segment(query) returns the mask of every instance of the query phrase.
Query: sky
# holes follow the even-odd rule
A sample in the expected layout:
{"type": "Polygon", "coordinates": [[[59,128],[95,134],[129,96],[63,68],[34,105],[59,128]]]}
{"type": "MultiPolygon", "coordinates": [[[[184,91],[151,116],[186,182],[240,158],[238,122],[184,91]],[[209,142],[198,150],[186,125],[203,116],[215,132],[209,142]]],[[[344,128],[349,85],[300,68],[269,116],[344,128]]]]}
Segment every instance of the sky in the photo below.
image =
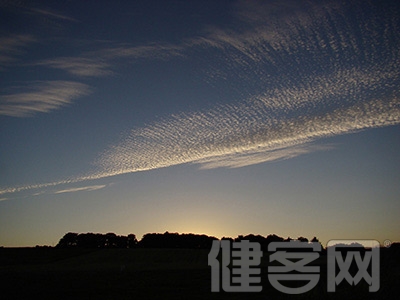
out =
{"type": "Polygon", "coordinates": [[[251,234],[317,238],[324,244],[332,239],[367,239],[400,241],[400,217],[400,5],[398,1],[320,1],[260,0],[76,1],[13,1],[1,0],[0,9],[0,245],[7,247],[55,245],[66,232],[116,233],[123,236],[133,232],[139,240],[144,234],[154,232],[203,233],[217,238],[251,234]]]}

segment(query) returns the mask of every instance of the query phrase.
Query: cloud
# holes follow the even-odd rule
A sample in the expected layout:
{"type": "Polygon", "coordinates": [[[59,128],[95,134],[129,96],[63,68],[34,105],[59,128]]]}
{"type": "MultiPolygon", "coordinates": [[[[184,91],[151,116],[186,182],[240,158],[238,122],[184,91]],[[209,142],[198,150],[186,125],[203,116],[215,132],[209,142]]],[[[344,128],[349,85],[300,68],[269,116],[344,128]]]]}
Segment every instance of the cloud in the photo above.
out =
{"type": "Polygon", "coordinates": [[[243,151],[242,153],[238,153],[205,159],[197,161],[196,163],[200,164],[200,169],[212,169],[224,167],[225,168],[238,168],[268,162],[290,159],[302,155],[314,152],[316,151],[329,150],[333,148],[332,146],[324,145],[314,145],[311,143],[306,143],[308,144],[291,146],[275,149],[257,149],[257,151],[243,151]]]}
{"type": "MultiPolygon", "coordinates": [[[[372,13],[362,5],[352,3],[339,6],[332,2],[309,6],[302,10],[294,1],[289,12],[274,17],[274,10],[282,10],[282,6],[276,2],[272,11],[267,3],[256,9],[258,13],[254,21],[245,11],[243,19],[247,23],[238,30],[212,28],[206,37],[188,43],[187,56],[191,53],[189,48],[201,46],[209,61],[203,64],[210,83],[235,97],[230,104],[216,106],[207,111],[178,114],[143,128],[134,129],[119,143],[111,147],[101,155],[97,162],[99,169],[97,176],[107,176],[154,169],[187,163],[200,164],[200,168],[236,167],[280,159],[284,159],[318,150],[317,146],[309,143],[322,138],[351,133],[370,128],[400,124],[400,95],[397,88],[400,80],[398,47],[400,43],[400,37],[394,27],[396,16],[388,9],[380,15],[372,13]],[[210,59],[210,50],[217,57],[222,57],[224,63],[210,59]],[[358,18],[356,28],[352,14],[356,10],[358,18]]],[[[257,6],[262,2],[251,2],[257,6]]]]}
{"type": "Polygon", "coordinates": [[[74,188],[70,188],[56,191],[55,194],[68,193],[82,191],[92,191],[101,189],[106,187],[108,185],[91,185],[93,186],[78,187],[74,188]]]}
{"type": "Polygon", "coordinates": [[[63,70],[73,75],[85,77],[99,77],[109,75],[113,73],[110,69],[111,65],[100,58],[100,59],[89,58],[81,57],[60,57],[62,58],[50,59],[35,63],[33,65],[50,67],[51,68],[63,70]]]}
{"type": "Polygon", "coordinates": [[[136,59],[168,59],[172,57],[184,56],[184,52],[187,48],[185,44],[180,45],[165,43],[160,43],[156,44],[151,44],[138,46],[132,47],[134,46],[123,45],[112,47],[104,48],[97,51],[91,52],[91,55],[95,54],[106,59],[112,60],[125,58],[136,59]]]}
{"type": "Polygon", "coordinates": [[[40,82],[35,82],[28,86],[20,89],[25,89],[29,91],[2,95],[0,95],[0,115],[3,115],[15,117],[24,117],[31,116],[39,112],[46,113],[72,103],[73,99],[86,95],[91,91],[88,86],[81,83],[69,81],[42,81],[40,82]]]}
{"type": "Polygon", "coordinates": [[[128,45],[117,45],[103,48],[99,50],[91,51],[82,53],[81,56],[75,57],[61,57],[53,59],[48,59],[33,63],[30,65],[38,66],[42,66],[65,71],[73,75],[83,77],[100,77],[114,74],[113,69],[118,62],[123,61],[125,64],[127,61],[133,63],[140,59],[163,60],[167,60],[173,57],[183,57],[187,47],[185,45],[163,44],[151,44],[147,45],[133,47],[128,45]]]}
{"type": "MultiPolygon", "coordinates": [[[[86,179],[82,177],[76,177],[78,178],[57,181],[39,184],[25,185],[18,186],[14,187],[11,187],[0,189],[0,195],[16,193],[26,191],[28,190],[41,189],[57,186],[67,184],[75,183],[83,181],[89,179],[86,179]]],[[[32,194],[34,195],[38,195],[46,193],[44,192],[46,191],[41,191],[36,193],[32,194]]]]}
{"type": "MultiPolygon", "coordinates": [[[[41,184],[23,186],[10,188],[0,189],[0,195],[7,194],[11,194],[31,190],[43,189],[62,185],[71,184],[88,180],[92,178],[84,177],[80,177],[78,178],[72,179],[53,182],[41,184]]],[[[106,185],[93,185],[81,187],[69,188],[64,189],[60,190],[52,191],[50,193],[55,194],[69,193],[83,191],[92,191],[101,189],[106,187],[111,184],[106,185]]],[[[33,196],[38,196],[49,193],[47,190],[42,190],[31,195],[33,196]]],[[[1,201],[9,200],[11,198],[2,197],[0,200],[1,201]]]]}
{"type": "Polygon", "coordinates": [[[224,106],[207,113],[195,113],[187,115],[181,115],[145,128],[133,130],[123,141],[106,151],[97,162],[100,170],[97,174],[98,178],[121,174],[148,170],[188,163],[203,164],[205,168],[226,166],[231,167],[245,166],[260,162],[289,158],[318,149],[306,143],[322,138],[341,134],[352,133],[364,129],[400,124],[400,102],[398,97],[392,99],[382,100],[372,100],[344,108],[339,108],[325,114],[305,115],[301,117],[291,118],[284,117],[276,118],[268,117],[270,109],[261,102],[238,106],[224,106]]]}
{"type": "Polygon", "coordinates": [[[39,15],[51,18],[73,22],[79,22],[75,19],[70,17],[54,11],[48,9],[44,9],[32,8],[31,11],[36,14],[39,15]]]}
{"type": "Polygon", "coordinates": [[[30,1],[12,1],[2,0],[0,3],[0,8],[8,10],[14,12],[21,12],[25,14],[32,15],[38,17],[42,17],[46,19],[53,19],[74,22],[80,22],[75,19],[69,16],[63,14],[52,9],[44,8],[38,8],[34,7],[39,3],[34,3],[30,1]]]}
{"type": "Polygon", "coordinates": [[[19,34],[21,35],[12,35],[5,37],[0,37],[0,71],[2,66],[9,64],[11,62],[15,61],[16,57],[22,53],[24,48],[29,44],[36,41],[34,37],[30,35],[25,35],[19,34]]]}
{"type": "MultiPolygon", "coordinates": [[[[256,1],[243,3],[239,1],[237,15],[238,19],[244,19],[247,25],[240,31],[229,29],[210,27],[201,35],[183,39],[181,43],[155,42],[143,45],[133,46],[129,44],[116,44],[96,50],[84,52],[78,57],[63,57],[39,62],[34,64],[64,70],[73,75],[98,77],[113,74],[112,67],[120,61],[134,63],[141,59],[154,60],[167,60],[175,58],[187,58],[191,56],[193,51],[218,49],[225,51],[234,50],[256,61],[265,60],[266,56],[265,49],[261,49],[261,54],[256,51],[260,44],[269,43],[275,51],[291,47],[296,37],[292,27],[287,22],[277,18],[273,11],[284,12],[289,6],[293,12],[284,17],[292,22],[294,17],[303,26],[311,25],[313,19],[306,14],[306,9],[297,3],[287,4],[276,3],[272,5],[256,1]],[[268,22],[266,27],[264,20],[274,20],[268,22]],[[245,11],[250,7],[253,7],[249,11],[245,11]],[[302,14],[298,13],[301,7],[302,14]]],[[[322,5],[310,5],[310,9],[316,10],[322,5]]],[[[237,55],[228,55],[226,59],[237,59],[237,55]]],[[[235,63],[241,63],[238,59],[235,63]]]]}
{"type": "MultiPolygon", "coordinates": [[[[356,8],[354,3],[340,6],[327,2],[302,9],[294,1],[288,14],[265,18],[265,14],[270,14],[269,6],[262,5],[255,10],[262,12],[264,22],[258,17],[252,18],[246,13],[244,29],[237,31],[213,28],[207,36],[187,42],[186,55],[190,57],[191,47],[200,47],[206,52],[218,53],[215,57],[223,57],[223,64],[218,60],[210,59],[211,55],[205,55],[204,67],[208,81],[222,92],[237,97],[229,104],[216,106],[206,111],[177,114],[148,126],[132,130],[122,141],[106,150],[97,161],[99,177],[154,169],[187,163],[200,164],[201,168],[245,166],[260,162],[289,158],[319,149],[309,143],[325,137],[351,133],[370,128],[400,124],[399,78],[400,70],[399,52],[400,36],[396,28],[396,17],[388,6],[378,14],[372,13],[375,8],[370,7],[358,15],[356,28],[351,12],[356,8]],[[248,31],[249,25],[256,26],[248,31]]],[[[274,10],[286,11],[277,2],[274,10]]]]}

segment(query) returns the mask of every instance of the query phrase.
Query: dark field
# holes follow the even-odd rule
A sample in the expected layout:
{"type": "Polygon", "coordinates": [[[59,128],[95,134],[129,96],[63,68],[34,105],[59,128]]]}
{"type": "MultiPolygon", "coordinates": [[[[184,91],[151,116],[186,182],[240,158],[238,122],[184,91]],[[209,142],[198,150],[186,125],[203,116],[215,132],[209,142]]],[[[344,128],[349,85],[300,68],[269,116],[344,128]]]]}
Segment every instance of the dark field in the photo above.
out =
{"type": "Polygon", "coordinates": [[[381,249],[381,287],[377,293],[369,293],[367,284],[363,280],[356,286],[350,286],[346,282],[339,285],[335,293],[326,293],[326,256],[321,256],[318,263],[321,267],[321,275],[318,285],[309,292],[296,296],[284,294],[276,290],[269,284],[267,270],[268,264],[268,253],[263,254],[261,284],[263,288],[262,293],[211,293],[211,269],[208,265],[207,260],[208,250],[181,249],[103,249],[99,250],[85,249],[24,248],[2,248],[0,252],[0,277],[1,299],[160,299],[342,299],[397,299],[400,282],[400,258],[398,249],[381,249]]]}

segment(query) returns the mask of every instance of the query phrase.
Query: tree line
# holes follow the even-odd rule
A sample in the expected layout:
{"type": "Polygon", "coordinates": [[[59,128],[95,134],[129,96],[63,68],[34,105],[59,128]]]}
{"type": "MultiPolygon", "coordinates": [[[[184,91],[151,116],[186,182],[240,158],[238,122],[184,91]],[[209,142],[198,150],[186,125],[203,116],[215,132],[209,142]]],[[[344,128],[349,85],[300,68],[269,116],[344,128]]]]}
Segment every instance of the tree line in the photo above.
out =
{"type": "MultiPolygon", "coordinates": [[[[103,234],[99,233],[75,233],[69,232],[62,237],[55,248],[175,248],[198,249],[210,249],[213,241],[218,239],[215,237],[202,234],[195,234],[191,233],[187,234],[171,233],[167,232],[163,233],[148,233],[143,236],[141,240],[137,240],[135,234],[130,234],[126,236],[112,233],[103,234]]],[[[223,237],[222,240],[229,240],[233,242],[239,242],[242,240],[247,240],[260,243],[262,250],[267,251],[269,243],[296,240],[304,242],[315,242],[319,243],[319,240],[315,237],[310,241],[306,238],[300,236],[296,239],[288,238],[285,239],[274,234],[271,234],[266,237],[259,235],[250,234],[245,236],[241,235],[235,238],[223,237]]]]}

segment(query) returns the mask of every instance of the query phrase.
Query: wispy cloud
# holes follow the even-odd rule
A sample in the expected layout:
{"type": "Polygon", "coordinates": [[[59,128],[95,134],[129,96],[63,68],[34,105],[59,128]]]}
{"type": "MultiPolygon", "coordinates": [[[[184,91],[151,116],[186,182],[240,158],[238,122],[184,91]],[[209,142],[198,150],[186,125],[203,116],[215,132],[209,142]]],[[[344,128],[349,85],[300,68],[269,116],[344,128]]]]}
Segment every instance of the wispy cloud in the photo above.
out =
{"type": "MultiPolygon", "coordinates": [[[[135,46],[126,43],[122,44],[112,44],[106,47],[101,47],[96,50],[82,52],[80,56],[74,57],[62,57],[54,59],[41,61],[34,64],[49,67],[66,71],[73,75],[98,77],[113,74],[112,67],[122,61],[124,64],[128,62],[134,63],[141,59],[160,60],[167,60],[178,57],[183,58],[190,57],[192,50],[197,51],[201,49],[211,50],[216,49],[224,50],[234,49],[254,60],[260,60],[259,56],[254,47],[261,43],[268,43],[274,47],[274,50],[279,50],[283,47],[289,47],[288,45],[293,40],[288,36],[289,32],[293,36],[290,26],[282,26],[282,19],[279,25],[277,20],[266,28],[264,22],[259,22],[255,20],[262,17],[255,17],[254,12],[270,11],[271,5],[255,4],[241,3],[238,15],[244,18],[247,24],[247,30],[235,31],[228,29],[214,28],[210,28],[202,35],[187,38],[178,43],[158,42],[135,46]],[[250,5],[254,7],[252,11],[245,13],[246,8],[250,5]],[[256,19],[252,19],[252,15],[256,19]]],[[[281,5],[273,5],[279,10],[284,10],[281,5]]],[[[265,60],[266,54],[263,50],[261,56],[265,60]]],[[[304,17],[301,21],[303,25],[307,25],[304,17]]],[[[293,3],[296,8],[302,7],[293,3]]],[[[270,19],[271,15],[266,18],[270,19]]]]}
{"type": "Polygon", "coordinates": [[[41,6],[41,3],[36,3],[29,1],[10,1],[4,0],[0,2],[0,8],[9,10],[14,12],[25,13],[23,14],[50,19],[59,20],[73,22],[79,22],[79,21],[58,11],[41,6]]]}
{"type": "Polygon", "coordinates": [[[302,155],[318,151],[325,151],[334,148],[330,145],[315,145],[311,143],[307,143],[305,144],[291,146],[275,149],[262,149],[260,148],[255,151],[244,151],[241,153],[230,154],[217,157],[208,158],[197,161],[200,165],[200,169],[212,169],[224,167],[225,168],[238,168],[268,162],[290,159],[302,155]]]}
{"type": "Polygon", "coordinates": [[[56,191],[55,194],[68,193],[83,191],[92,191],[102,189],[106,187],[108,185],[91,185],[93,186],[78,187],[74,188],[70,188],[56,191]]]}
{"type": "Polygon", "coordinates": [[[36,14],[39,15],[51,18],[68,21],[73,22],[77,22],[79,21],[71,17],[52,10],[46,9],[32,8],[31,11],[36,14]]]}
{"type": "Polygon", "coordinates": [[[0,115],[3,115],[15,117],[23,117],[30,116],[38,112],[45,113],[58,109],[63,106],[70,104],[73,99],[86,95],[91,91],[88,86],[82,83],[67,81],[43,81],[39,82],[35,82],[19,89],[28,91],[22,92],[0,95],[0,115]]]}
{"type": "MultiPolygon", "coordinates": [[[[398,87],[400,71],[398,58],[399,34],[388,30],[396,16],[388,12],[378,20],[376,15],[359,14],[358,28],[354,28],[349,12],[355,7],[323,4],[299,10],[295,1],[289,15],[281,20],[273,16],[265,22],[258,22],[259,18],[245,17],[247,23],[256,26],[252,31],[245,29],[239,32],[214,29],[205,37],[187,42],[186,50],[190,54],[190,47],[202,47],[203,51],[216,50],[224,59],[224,63],[205,63],[209,68],[206,73],[210,81],[236,91],[238,101],[232,104],[216,106],[208,111],[188,113],[176,115],[143,128],[135,129],[122,141],[104,152],[97,162],[99,167],[98,177],[160,168],[185,163],[199,163],[208,168],[220,166],[232,167],[249,165],[259,162],[283,159],[314,151],[317,147],[306,144],[320,138],[349,133],[369,128],[400,124],[400,107],[398,87]]],[[[256,9],[266,14],[270,12],[267,5],[256,9]]],[[[283,8],[276,4],[275,11],[283,8]]]]}
{"type": "Polygon", "coordinates": [[[30,35],[12,35],[4,37],[0,37],[0,69],[9,63],[15,61],[16,57],[22,53],[24,48],[28,45],[35,41],[34,37],[30,35]]]}
{"type": "Polygon", "coordinates": [[[85,77],[99,77],[109,75],[113,73],[111,70],[111,64],[106,62],[100,58],[96,58],[76,57],[62,57],[60,58],[44,60],[33,65],[50,67],[51,68],[63,70],[73,75],[85,77]]]}
{"type": "Polygon", "coordinates": [[[180,56],[184,56],[184,52],[187,48],[186,45],[173,44],[165,43],[159,43],[155,44],[151,44],[138,46],[121,45],[102,49],[91,53],[98,55],[103,58],[112,60],[124,58],[139,59],[167,59],[173,57],[180,56]]]}
{"type": "MultiPolygon", "coordinates": [[[[29,190],[35,190],[40,189],[51,188],[56,186],[75,183],[87,180],[90,178],[78,177],[74,179],[69,179],[51,182],[38,184],[24,185],[0,189],[0,195],[7,194],[9,194],[21,192],[29,190]]],[[[38,192],[33,194],[34,196],[40,195],[46,193],[44,190],[38,192]]]]}
{"type": "Polygon", "coordinates": [[[48,59],[33,63],[30,65],[39,66],[43,66],[68,72],[69,74],[81,77],[100,77],[114,74],[113,70],[118,63],[135,62],[140,59],[163,60],[167,60],[173,57],[183,57],[184,53],[187,48],[185,45],[163,44],[151,44],[141,46],[117,45],[106,47],[93,51],[83,52],[80,56],[74,57],[63,57],[48,59]]]}
{"type": "Polygon", "coordinates": [[[318,149],[305,144],[320,138],[355,132],[364,129],[392,125],[400,123],[400,102],[398,98],[384,100],[372,100],[323,114],[305,115],[295,118],[282,117],[278,118],[269,117],[271,110],[261,102],[238,106],[226,106],[207,113],[196,113],[189,115],[181,115],[145,128],[133,130],[122,142],[112,147],[102,155],[98,162],[101,171],[96,175],[100,178],[120,174],[154,169],[187,163],[205,164],[208,169],[212,166],[227,167],[251,165],[256,161],[261,162],[289,158],[318,149]]]}

